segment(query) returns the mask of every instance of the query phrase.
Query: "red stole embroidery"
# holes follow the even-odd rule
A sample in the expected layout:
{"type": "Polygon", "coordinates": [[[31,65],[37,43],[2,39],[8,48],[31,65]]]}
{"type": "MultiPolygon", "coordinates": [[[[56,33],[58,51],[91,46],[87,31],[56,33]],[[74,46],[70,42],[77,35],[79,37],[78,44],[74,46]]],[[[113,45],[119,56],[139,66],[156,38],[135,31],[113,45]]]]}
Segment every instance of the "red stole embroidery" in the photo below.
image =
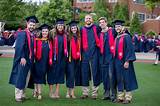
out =
{"type": "MultiPolygon", "coordinates": [[[[112,31],[111,27],[108,31],[109,41],[110,50],[113,55],[114,53],[114,48],[115,50],[114,43],[114,38],[112,32],[112,31]]],[[[100,37],[100,53],[103,54],[104,50],[104,34],[105,33],[101,32],[100,37]]]]}
{"type": "MultiPolygon", "coordinates": [[[[119,60],[122,60],[124,53],[123,49],[124,45],[124,35],[125,37],[124,33],[123,36],[122,34],[119,40],[118,49],[118,56],[119,60]]],[[[115,45],[115,49],[116,47],[117,39],[116,38],[115,45]]],[[[116,53],[116,52],[115,50],[114,53],[114,57],[116,53]]]]}
{"type": "MultiPolygon", "coordinates": [[[[84,26],[82,29],[82,46],[84,51],[86,51],[88,48],[88,39],[87,30],[84,26]]],[[[101,46],[100,45],[99,42],[99,38],[98,38],[96,26],[94,24],[93,29],[94,35],[97,47],[101,46]]]]}
{"type": "Polygon", "coordinates": [[[110,27],[108,31],[109,37],[109,44],[111,53],[114,54],[115,49],[114,44],[115,40],[114,42],[114,37],[112,31],[112,29],[110,27]]]}

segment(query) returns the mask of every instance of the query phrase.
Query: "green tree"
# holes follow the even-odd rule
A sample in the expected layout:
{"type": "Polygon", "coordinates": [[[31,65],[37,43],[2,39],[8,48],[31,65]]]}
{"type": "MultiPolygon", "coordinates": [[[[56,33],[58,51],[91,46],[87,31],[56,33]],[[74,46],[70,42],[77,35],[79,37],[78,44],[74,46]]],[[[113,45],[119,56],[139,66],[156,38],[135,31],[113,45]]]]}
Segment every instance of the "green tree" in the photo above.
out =
{"type": "Polygon", "coordinates": [[[28,16],[35,15],[39,7],[39,6],[36,2],[32,3],[34,2],[27,2],[29,3],[24,3],[26,4],[22,7],[25,9],[23,9],[25,13],[25,17],[28,16]]]}
{"type": "Polygon", "coordinates": [[[155,0],[146,0],[145,3],[146,7],[148,8],[151,13],[151,18],[153,18],[153,13],[155,8],[157,4],[157,0],[155,3],[155,0]]]}
{"type": "Polygon", "coordinates": [[[146,1],[144,2],[149,1],[157,3],[160,3],[160,0],[144,0],[146,1]]]}
{"type": "Polygon", "coordinates": [[[11,27],[16,27],[21,23],[20,21],[24,15],[24,10],[23,12],[22,8],[24,4],[21,0],[0,0],[0,15],[1,13],[0,17],[0,21],[1,20],[5,21],[6,25],[4,26],[7,27],[5,26],[10,27],[13,28],[11,27]]]}
{"type": "Polygon", "coordinates": [[[113,19],[118,19],[125,20],[125,21],[129,20],[128,13],[128,6],[126,5],[121,4],[121,5],[117,3],[114,7],[113,9],[112,16],[113,19]]]}
{"type": "Polygon", "coordinates": [[[113,19],[117,19],[117,15],[119,12],[120,7],[119,3],[115,3],[117,4],[113,7],[112,16],[113,19]]]}
{"type": "Polygon", "coordinates": [[[39,5],[34,4],[30,2],[30,3],[23,2],[23,0],[0,0],[0,20],[1,20],[5,21],[6,25],[5,26],[6,29],[17,29],[17,27],[21,26],[25,26],[25,25],[24,21],[25,22],[24,18],[31,15],[34,15],[37,10],[35,9],[39,8],[37,6],[39,5]]]}
{"type": "Polygon", "coordinates": [[[71,19],[71,5],[69,0],[60,0],[56,1],[54,0],[50,0],[50,1],[45,3],[40,6],[39,7],[38,12],[37,10],[36,14],[38,17],[40,21],[41,22],[46,23],[53,24],[57,18],[71,19]]]}
{"type": "Polygon", "coordinates": [[[107,3],[105,0],[96,0],[95,2],[94,9],[94,13],[96,13],[97,17],[97,18],[102,17],[102,16],[107,18],[108,20],[110,17],[107,3]]]}
{"type": "Polygon", "coordinates": [[[140,33],[142,32],[141,27],[141,25],[137,14],[136,12],[133,16],[133,17],[130,24],[130,30],[132,36],[135,32],[140,33]]]}

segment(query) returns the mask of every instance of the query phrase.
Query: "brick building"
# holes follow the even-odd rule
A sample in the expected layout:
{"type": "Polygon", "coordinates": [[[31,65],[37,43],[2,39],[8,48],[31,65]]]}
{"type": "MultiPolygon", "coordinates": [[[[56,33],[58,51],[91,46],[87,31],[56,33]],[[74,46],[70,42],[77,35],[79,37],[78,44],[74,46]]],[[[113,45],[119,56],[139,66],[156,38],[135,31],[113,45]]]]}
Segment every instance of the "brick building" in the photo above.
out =
{"type": "MultiPolygon", "coordinates": [[[[111,12],[112,10],[112,9],[116,3],[122,4],[126,4],[128,7],[129,14],[129,18],[132,19],[133,14],[136,12],[138,15],[139,19],[142,24],[143,28],[142,29],[143,33],[145,33],[150,30],[154,31],[159,34],[160,30],[159,22],[158,20],[154,20],[154,18],[158,17],[160,14],[160,7],[158,4],[156,7],[153,12],[153,18],[151,21],[151,13],[147,7],[146,8],[144,1],[146,0],[106,0],[106,1],[109,5],[111,12]],[[156,25],[156,29],[155,27],[154,25],[156,25]],[[153,24],[148,24],[151,23],[153,24]],[[157,30],[158,28],[159,30],[157,30]]],[[[94,8],[93,7],[95,6],[93,6],[95,2],[95,0],[74,0],[74,6],[81,9],[81,10],[89,12],[92,12],[94,8]]]]}

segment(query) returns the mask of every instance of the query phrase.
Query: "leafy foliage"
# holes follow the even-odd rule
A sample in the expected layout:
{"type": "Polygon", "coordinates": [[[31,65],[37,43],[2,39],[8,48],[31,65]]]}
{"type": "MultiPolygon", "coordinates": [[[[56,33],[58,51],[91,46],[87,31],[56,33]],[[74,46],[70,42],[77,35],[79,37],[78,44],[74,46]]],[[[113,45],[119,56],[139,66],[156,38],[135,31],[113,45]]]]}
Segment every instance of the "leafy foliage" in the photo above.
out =
{"type": "Polygon", "coordinates": [[[133,17],[130,24],[130,29],[131,35],[132,35],[136,32],[140,34],[142,32],[141,29],[141,25],[137,14],[136,12],[133,16],[133,17]]]}

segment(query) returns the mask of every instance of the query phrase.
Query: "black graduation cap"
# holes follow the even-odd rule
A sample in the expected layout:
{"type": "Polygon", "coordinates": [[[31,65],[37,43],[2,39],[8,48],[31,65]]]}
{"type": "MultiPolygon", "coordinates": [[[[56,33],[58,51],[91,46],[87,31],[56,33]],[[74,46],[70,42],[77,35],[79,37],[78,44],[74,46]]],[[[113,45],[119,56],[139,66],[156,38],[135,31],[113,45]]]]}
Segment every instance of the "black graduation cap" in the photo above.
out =
{"type": "Polygon", "coordinates": [[[123,25],[124,22],[125,24],[125,21],[121,20],[116,20],[113,22],[111,22],[115,25],[123,25]]]}
{"type": "Polygon", "coordinates": [[[50,26],[46,24],[42,24],[38,29],[40,30],[45,29],[50,29],[51,27],[50,26]]]}
{"type": "Polygon", "coordinates": [[[67,24],[70,26],[78,26],[76,25],[80,22],[78,21],[73,20],[67,24]]]}
{"type": "Polygon", "coordinates": [[[31,21],[29,22],[39,23],[39,22],[36,16],[30,16],[26,18],[26,21],[28,22],[31,21]]]}
{"type": "Polygon", "coordinates": [[[67,20],[58,18],[57,17],[56,24],[65,24],[63,23],[67,20]]]}

